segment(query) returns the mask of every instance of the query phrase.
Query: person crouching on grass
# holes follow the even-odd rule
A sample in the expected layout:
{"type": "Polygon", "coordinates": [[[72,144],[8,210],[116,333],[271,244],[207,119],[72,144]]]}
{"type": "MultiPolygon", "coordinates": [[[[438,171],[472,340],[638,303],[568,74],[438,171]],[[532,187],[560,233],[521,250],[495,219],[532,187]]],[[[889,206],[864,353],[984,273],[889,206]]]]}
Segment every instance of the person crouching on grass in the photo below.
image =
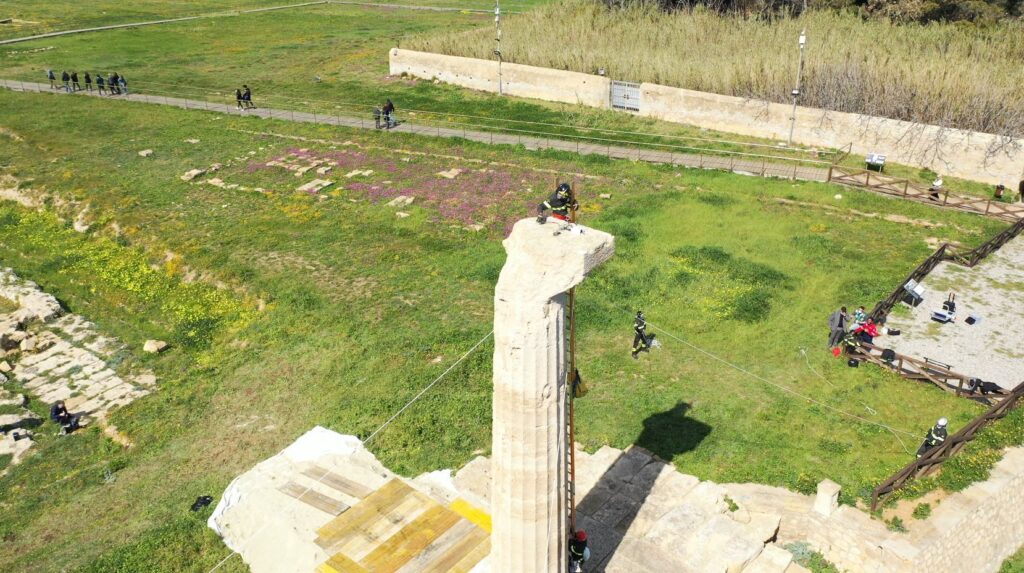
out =
{"type": "Polygon", "coordinates": [[[66,435],[71,433],[78,429],[80,420],[80,415],[73,415],[68,412],[63,399],[53,404],[50,411],[50,418],[61,426],[61,435],[66,435]]]}

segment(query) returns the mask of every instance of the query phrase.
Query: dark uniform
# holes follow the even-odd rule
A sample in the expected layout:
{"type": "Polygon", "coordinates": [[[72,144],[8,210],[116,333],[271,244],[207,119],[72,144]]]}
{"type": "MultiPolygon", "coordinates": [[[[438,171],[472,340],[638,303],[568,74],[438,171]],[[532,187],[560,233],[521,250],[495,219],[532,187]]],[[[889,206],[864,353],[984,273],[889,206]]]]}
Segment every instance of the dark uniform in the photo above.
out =
{"type": "Polygon", "coordinates": [[[569,541],[570,571],[582,571],[582,563],[588,558],[587,543],[587,538],[586,533],[582,530],[578,530],[569,541]]]}
{"type": "Polygon", "coordinates": [[[948,436],[948,434],[944,418],[929,431],[917,452],[917,458],[921,457],[930,450],[943,444],[948,436]]]}
{"type": "Polygon", "coordinates": [[[538,222],[545,223],[546,221],[545,211],[550,210],[553,217],[562,221],[571,221],[570,212],[579,208],[579,205],[570,186],[566,183],[561,183],[549,199],[538,206],[538,222]]]}
{"type": "Polygon", "coordinates": [[[632,350],[632,357],[636,359],[639,352],[647,349],[649,346],[646,330],[646,321],[642,312],[638,310],[636,317],[635,316],[634,328],[635,335],[632,350]]]}

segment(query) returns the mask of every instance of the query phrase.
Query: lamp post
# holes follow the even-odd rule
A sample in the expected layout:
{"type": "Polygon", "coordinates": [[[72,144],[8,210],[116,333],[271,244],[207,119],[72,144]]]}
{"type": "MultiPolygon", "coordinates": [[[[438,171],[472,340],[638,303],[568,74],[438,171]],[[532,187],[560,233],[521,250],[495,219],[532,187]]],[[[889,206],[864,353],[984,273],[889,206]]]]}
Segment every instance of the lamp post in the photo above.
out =
{"type": "Polygon", "coordinates": [[[499,95],[503,95],[502,76],[502,57],[501,46],[500,7],[500,0],[496,0],[495,13],[496,37],[495,39],[496,45],[494,52],[498,59],[498,91],[499,95]]]}
{"type": "Polygon", "coordinates": [[[804,53],[806,42],[806,29],[802,29],[799,38],[799,45],[800,55],[796,79],[796,85],[791,93],[793,100],[793,106],[790,120],[791,124],[788,142],[791,146],[793,142],[793,136],[795,125],[797,101],[800,94],[800,89],[802,72],[804,60],[804,53]]]}

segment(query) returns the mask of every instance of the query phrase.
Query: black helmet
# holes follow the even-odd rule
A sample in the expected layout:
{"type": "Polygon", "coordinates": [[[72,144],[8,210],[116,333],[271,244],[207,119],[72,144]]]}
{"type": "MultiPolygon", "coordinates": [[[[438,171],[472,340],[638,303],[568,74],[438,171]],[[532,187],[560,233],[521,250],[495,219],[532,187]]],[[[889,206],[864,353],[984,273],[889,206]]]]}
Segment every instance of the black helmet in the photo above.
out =
{"type": "Polygon", "coordinates": [[[638,310],[636,316],[639,318],[644,318],[644,315],[642,311],[640,310],[638,310]]]}
{"type": "Polygon", "coordinates": [[[556,190],[560,193],[567,193],[571,192],[571,188],[569,184],[562,182],[564,183],[560,183],[556,190]]]}

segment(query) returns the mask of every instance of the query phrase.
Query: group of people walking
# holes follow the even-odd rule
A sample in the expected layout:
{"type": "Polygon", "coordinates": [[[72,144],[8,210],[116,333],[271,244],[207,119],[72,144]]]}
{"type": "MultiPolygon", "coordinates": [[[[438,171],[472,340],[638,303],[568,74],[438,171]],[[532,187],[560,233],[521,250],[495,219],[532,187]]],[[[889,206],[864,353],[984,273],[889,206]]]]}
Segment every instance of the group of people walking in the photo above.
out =
{"type": "Polygon", "coordinates": [[[102,95],[128,95],[128,84],[125,77],[115,72],[106,77],[102,74],[97,74],[94,79],[89,72],[84,72],[80,82],[79,74],[75,71],[62,71],[59,80],[61,84],[57,85],[58,79],[57,74],[51,69],[47,69],[46,74],[52,89],[62,89],[68,93],[80,91],[92,92],[95,78],[96,91],[102,95]]]}
{"type": "Polygon", "coordinates": [[[390,129],[397,126],[397,122],[394,116],[395,111],[395,107],[391,100],[387,99],[385,103],[382,107],[375,107],[373,111],[373,115],[375,122],[375,128],[380,130],[383,126],[386,129],[390,129]]]}
{"type": "Polygon", "coordinates": [[[243,85],[241,89],[236,89],[235,91],[236,105],[238,110],[253,109],[256,107],[252,101],[252,94],[251,90],[247,85],[243,85]]]}

